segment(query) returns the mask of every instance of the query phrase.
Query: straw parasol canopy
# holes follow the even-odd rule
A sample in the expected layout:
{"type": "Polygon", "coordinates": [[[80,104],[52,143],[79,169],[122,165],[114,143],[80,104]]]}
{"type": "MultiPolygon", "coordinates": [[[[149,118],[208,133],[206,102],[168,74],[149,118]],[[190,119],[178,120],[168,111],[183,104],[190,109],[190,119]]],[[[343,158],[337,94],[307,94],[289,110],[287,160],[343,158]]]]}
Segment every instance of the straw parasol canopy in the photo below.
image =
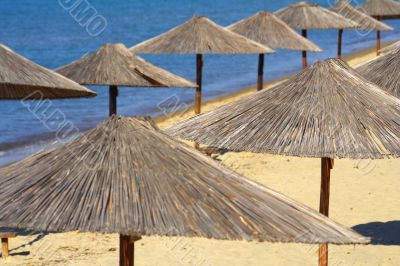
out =
{"type": "MultiPolygon", "coordinates": [[[[330,172],[333,167],[333,158],[374,159],[393,157],[400,157],[400,100],[386,93],[374,84],[369,82],[338,58],[325,61],[318,62],[289,80],[267,91],[262,91],[233,103],[227,104],[207,113],[191,118],[174,126],[167,130],[170,134],[201,143],[233,150],[307,157],[321,157],[321,189],[320,212],[328,216],[329,210],[330,172]]],[[[320,247],[321,265],[327,265],[327,245],[320,247]]]]}
{"type": "Polygon", "coordinates": [[[390,45],[386,47],[381,49],[380,52],[383,53],[383,54],[394,50],[400,48],[400,41],[397,41],[395,42],[390,45]]]}
{"type": "MultiPolygon", "coordinates": [[[[303,37],[307,38],[307,30],[312,29],[340,29],[355,28],[357,25],[357,23],[346,18],[336,13],[322,7],[317,4],[313,4],[305,2],[300,2],[291,4],[287,7],[282,9],[275,12],[275,14],[292,28],[302,30],[303,37]]],[[[303,51],[303,67],[306,68],[307,66],[307,55],[306,51],[303,51]]]]}
{"type": "Polygon", "coordinates": [[[319,47],[310,41],[304,38],[300,35],[274,14],[270,12],[259,12],[252,16],[239,21],[227,27],[227,29],[244,36],[259,43],[267,46],[273,48],[289,50],[304,50],[314,52],[318,52],[322,51],[319,47]]]}
{"type": "Polygon", "coordinates": [[[359,10],[371,16],[380,18],[381,19],[386,19],[399,18],[400,16],[400,3],[392,0],[366,0],[364,3],[359,6],[358,7],[359,10]]]}
{"type": "Polygon", "coordinates": [[[291,4],[287,7],[282,9],[275,12],[276,15],[284,21],[291,27],[297,29],[334,29],[355,28],[358,24],[338,14],[320,6],[321,5],[305,2],[299,2],[297,3],[291,4]]]}
{"type": "Polygon", "coordinates": [[[230,31],[212,21],[208,18],[204,16],[195,16],[183,24],[165,33],[136,45],[129,49],[133,52],[139,54],[248,54],[273,53],[273,51],[269,48],[230,31]]]}
{"type": "Polygon", "coordinates": [[[10,100],[21,99],[56,99],[69,98],[92,97],[96,96],[96,93],[52,71],[32,62],[16,53],[9,48],[2,44],[0,44],[0,99],[10,100]]]}
{"type": "Polygon", "coordinates": [[[380,86],[381,88],[399,98],[400,98],[400,47],[396,48],[398,49],[394,49],[385,53],[381,56],[377,57],[362,65],[355,69],[367,79],[372,82],[380,86]]]}
{"type": "MultiPolygon", "coordinates": [[[[361,30],[365,30],[384,31],[393,30],[393,28],[356,9],[352,7],[348,0],[340,0],[330,9],[333,11],[353,21],[359,23],[356,29],[361,30]]],[[[338,44],[338,58],[341,59],[342,57],[342,53],[341,55],[343,29],[339,29],[338,44]]],[[[379,45],[377,42],[377,52],[379,49],[379,45]]]]}
{"type": "Polygon", "coordinates": [[[13,164],[0,169],[0,226],[27,228],[38,230],[65,231],[75,230],[89,232],[117,233],[123,236],[134,236],[136,240],[145,235],[200,237],[235,240],[254,240],[279,242],[326,243],[346,244],[355,243],[368,243],[368,239],[332,221],[313,210],[282,195],[245,178],[219,164],[212,159],[166,135],[157,128],[152,120],[144,118],[122,117],[113,116],[103,123],[72,141],[53,150],[39,153],[13,164]]]}
{"type": "Polygon", "coordinates": [[[140,54],[196,54],[197,78],[197,86],[195,101],[195,113],[201,113],[201,107],[202,74],[203,58],[203,54],[266,54],[275,52],[272,49],[246,38],[241,35],[234,33],[215,23],[206,17],[202,16],[195,16],[183,24],[172,29],[165,33],[143,42],[136,45],[130,49],[133,53],[140,54]]]}
{"type": "Polygon", "coordinates": [[[90,85],[113,86],[142,87],[197,87],[194,83],[186,80],[163,69],[155,66],[147,62],[141,58],[133,55],[122,43],[118,44],[105,44],[96,51],[60,68],[56,69],[57,72],[70,78],[81,84],[90,85]]]}
{"type": "Polygon", "coordinates": [[[267,91],[245,97],[236,102],[222,106],[209,112],[189,119],[171,127],[168,132],[176,136],[206,144],[238,151],[245,151],[307,157],[351,158],[356,159],[378,159],[390,156],[400,157],[400,100],[384,92],[376,85],[368,81],[342,61],[334,59],[330,59],[326,61],[320,61],[283,83],[267,91]]]}
{"type": "Polygon", "coordinates": [[[365,30],[377,30],[384,31],[393,30],[393,28],[356,9],[352,6],[348,0],[339,0],[335,5],[331,7],[331,10],[353,21],[359,23],[356,29],[365,30]]]}
{"type": "MultiPolygon", "coordinates": [[[[378,20],[387,19],[395,19],[400,18],[400,3],[392,0],[367,0],[357,8],[360,10],[360,11],[374,17],[378,20]]],[[[377,54],[379,55],[379,51],[381,47],[381,38],[380,31],[377,31],[377,54]]]]}
{"type": "Polygon", "coordinates": [[[88,85],[110,86],[110,115],[116,113],[116,98],[118,93],[117,86],[140,87],[197,87],[194,83],[186,80],[163,69],[155,66],[138,57],[134,56],[123,44],[105,44],[96,51],[85,56],[67,65],[56,69],[55,71],[81,84],[88,85]]]}
{"type": "MultiPolygon", "coordinates": [[[[227,29],[244,36],[247,38],[272,48],[275,48],[289,50],[302,50],[314,52],[318,52],[322,51],[319,47],[300,35],[279,18],[272,13],[268,12],[258,12],[257,14],[239,21],[227,27],[227,29]]],[[[263,76],[264,54],[260,54],[259,57],[258,82],[258,90],[263,89],[263,76]]]]}

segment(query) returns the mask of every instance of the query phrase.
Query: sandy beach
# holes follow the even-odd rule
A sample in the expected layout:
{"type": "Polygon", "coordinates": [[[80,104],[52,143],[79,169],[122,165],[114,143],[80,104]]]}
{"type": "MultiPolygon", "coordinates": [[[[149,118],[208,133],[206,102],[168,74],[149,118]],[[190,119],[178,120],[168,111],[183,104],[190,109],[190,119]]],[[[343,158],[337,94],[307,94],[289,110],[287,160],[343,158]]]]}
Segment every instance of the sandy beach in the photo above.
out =
{"type": "MultiPolygon", "coordinates": [[[[400,265],[400,194],[398,190],[400,186],[400,178],[399,159],[373,160],[336,160],[331,183],[331,218],[349,227],[353,228],[363,235],[372,237],[372,244],[365,246],[330,246],[330,265],[338,266],[351,265],[400,265]]],[[[195,265],[199,266],[252,265],[317,265],[317,256],[318,246],[298,244],[277,244],[253,242],[221,241],[202,239],[146,237],[135,244],[135,265],[195,265]]],[[[10,257],[6,260],[0,259],[0,265],[117,265],[119,256],[118,248],[119,244],[118,235],[108,235],[71,232],[67,233],[35,234],[26,233],[14,239],[10,239],[10,257]]],[[[246,153],[228,152],[222,155],[215,156],[221,163],[254,180],[293,198],[313,208],[318,210],[320,182],[320,160],[246,153]]],[[[226,103],[234,101],[255,91],[254,87],[204,103],[202,110],[207,111],[226,103]]],[[[193,115],[192,109],[156,118],[160,127],[164,128],[193,115]]],[[[374,47],[359,52],[345,58],[348,63],[353,66],[375,57],[374,47]]],[[[267,84],[268,89],[283,80],[278,80],[267,84]]]]}

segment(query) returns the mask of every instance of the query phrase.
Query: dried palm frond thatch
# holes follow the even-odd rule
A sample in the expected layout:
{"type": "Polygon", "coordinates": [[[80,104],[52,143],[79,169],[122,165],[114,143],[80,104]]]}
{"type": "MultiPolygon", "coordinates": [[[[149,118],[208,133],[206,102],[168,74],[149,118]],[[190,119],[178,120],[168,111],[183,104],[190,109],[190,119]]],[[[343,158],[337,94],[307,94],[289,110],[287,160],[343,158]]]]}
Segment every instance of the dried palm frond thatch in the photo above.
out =
{"type": "Polygon", "coordinates": [[[0,43],[0,99],[12,100],[15,99],[41,99],[45,98],[50,99],[73,98],[88,97],[92,97],[96,96],[96,93],[72,81],[21,56],[16,53],[4,45],[0,43]]]}
{"type": "Polygon", "coordinates": [[[307,30],[310,29],[339,29],[354,28],[358,26],[354,21],[347,19],[341,15],[320,6],[321,5],[305,2],[300,2],[291,4],[287,7],[279,10],[274,13],[291,27],[295,29],[307,30]]]}
{"type": "MultiPolygon", "coordinates": [[[[317,4],[314,4],[306,2],[300,2],[291,4],[287,7],[282,9],[275,12],[275,14],[292,28],[302,30],[303,37],[307,38],[307,30],[312,29],[342,29],[353,28],[357,27],[357,23],[344,17],[341,15],[322,7],[317,4]]],[[[306,51],[303,51],[303,68],[307,68],[307,55],[306,51]]]]}
{"type": "MultiPolygon", "coordinates": [[[[373,30],[378,32],[383,31],[393,30],[393,28],[356,9],[350,4],[348,0],[340,0],[330,9],[333,11],[349,19],[358,23],[358,25],[356,29],[361,30],[373,30]]],[[[343,29],[339,29],[338,44],[338,58],[341,59],[342,57],[342,41],[343,29]]],[[[380,46],[380,41],[377,37],[377,53],[379,52],[380,46]]]]}
{"type": "Polygon", "coordinates": [[[400,3],[392,0],[366,0],[364,3],[357,7],[360,11],[374,17],[378,17],[381,19],[388,19],[399,18],[400,16],[400,3]]]}
{"type": "Polygon", "coordinates": [[[140,58],[135,56],[122,44],[105,44],[96,51],[85,56],[71,63],[56,69],[56,72],[81,84],[88,85],[110,86],[110,115],[116,114],[116,98],[118,94],[117,86],[142,87],[196,87],[196,84],[153,65],[140,58]]]}
{"type": "Polygon", "coordinates": [[[335,12],[353,21],[359,23],[355,29],[364,30],[375,30],[384,31],[393,30],[393,28],[384,23],[373,18],[373,17],[362,12],[353,7],[348,0],[340,0],[333,6],[332,6],[330,10],[335,12]]]}
{"type": "Polygon", "coordinates": [[[203,16],[195,16],[183,24],[176,27],[163,34],[138,44],[130,48],[131,52],[138,54],[224,54],[250,54],[271,53],[274,51],[269,48],[228,30],[212,21],[208,18],[203,16]]]}
{"type": "MultiPolygon", "coordinates": [[[[307,157],[321,157],[321,180],[320,213],[329,216],[330,171],[333,167],[333,158],[375,159],[389,157],[400,157],[400,100],[388,94],[375,85],[369,82],[339,59],[331,59],[326,61],[318,62],[289,80],[267,91],[262,91],[221,107],[178,124],[167,130],[173,135],[213,146],[227,148],[233,150],[307,157]]],[[[320,265],[327,265],[328,246],[323,244],[320,248],[320,265]]]]}
{"type": "Polygon", "coordinates": [[[367,79],[372,82],[378,85],[383,89],[397,97],[400,98],[400,47],[396,48],[393,48],[393,50],[386,52],[382,55],[373,59],[355,69],[367,79]]]}
{"type": "Polygon", "coordinates": [[[172,127],[167,131],[173,135],[213,146],[239,151],[246,151],[306,157],[327,157],[332,158],[375,159],[393,156],[400,157],[400,100],[386,93],[374,84],[369,82],[343,62],[335,59],[318,62],[289,80],[267,91],[248,96],[236,102],[223,106],[204,114],[191,118],[172,127]]]}
{"type": "Polygon", "coordinates": [[[0,169],[0,226],[56,231],[75,231],[113,233],[136,237],[153,235],[199,237],[236,240],[255,240],[276,242],[331,243],[341,244],[358,243],[369,243],[367,239],[321,215],[315,211],[280,194],[245,178],[219,164],[212,159],[166,135],[149,119],[111,116],[108,120],[71,142],[51,150],[36,154],[21,161],[0,169]]]}
{"type": "Polygon", "coordinates": [[[129,49],[134,53],[139,54],[196,54],[197,80],[197,87],[195,99],[195,105],[194,109],[196,114],[201,112],[202,75],[203,61],[203,54],[264,54],[273,53],[274,51],[268,47],[264,46],[260,44],[228,30],[212,21],[206,17],[202,16],[195,16],[183,24],[172,29],[165,33],[138,44],[129,49]]]}
{"type": "Polygon", "coordinates": [[[396,49],[399,49],[400,47],[400,41],[397,41],[395,42],[390,45],[386,47],[381,49],[380,52],[384,54],[385,53],[392,51],[396,49]]]}
{"type": "Polygon", "coordinates": [[[239,21],[227,27],[227,29],[244,36],[247,38],[272,48],[291,50],[304,50],[312,52],[318,52],[322,51],[319,47],[310,41],[304,38],[275,15],[269,12],[258,12],[257,14],[239,21]]]}
{"type": "Polygon", "coordinates": [[[148,62],[132,54],[122,43],[117,44],[105,44],[96,51],[85,56],[71,63],[56,69],[55,71],[81,84],[88,85],[113,86],[142,87],[197,87],[194,83],[171,73],[148,62]]]}
{"type": "MultiPolygon", "coordinates": [[[[371,16],[372,16],[378,20],[387,19],[395,19],[400,18],[400,3],[392,0],[366,0],[364,3],[357,7],[358,10],[371,16]]],[[[379,51],[381,47],[381,35],[379,29],[377,32],[377,53],[379,56],[380,52],[379,51]]]]}
{"type": "MultiPolygon", "coordinates": [[[[323,51],[319,47],[300,35],[294,30],[291,28],[284,22],[272,13],[268,12],[258,12],[257,14],[239,21],[226,28],[245,37],[272,48],[277,48],[281,49],[317,52],[323,51]]],[[[263,88],[263,76],[264,54],[260,54],[259,59],[258,80],[257,87],[259,91],[263,88]]]]}

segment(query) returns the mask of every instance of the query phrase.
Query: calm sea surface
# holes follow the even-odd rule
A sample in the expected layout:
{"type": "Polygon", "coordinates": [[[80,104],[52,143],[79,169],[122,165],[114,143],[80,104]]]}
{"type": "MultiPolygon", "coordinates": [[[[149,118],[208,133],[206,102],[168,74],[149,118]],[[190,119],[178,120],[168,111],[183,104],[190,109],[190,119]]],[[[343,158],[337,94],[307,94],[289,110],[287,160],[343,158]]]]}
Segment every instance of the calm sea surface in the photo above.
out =
{"type": "MultiPolygon", "coordinates": [[[[194,15],[206,15],[220,25],[226,26],[238,20],[251,15],[261,10],[274,11],[283,7],[294,1],[284,0],[200,0],[142,0],[93,0],[82,2],[93,7],[99,17],[99,23],[106,22],[106,26],[101,33],[79,24],[65,7],[79,0],[2,0],[0,7],[0,41],[22,55],[44,66],[52,69],[70,62],[87,53],[95,50],[104,43],[123,43],[128,47],[164,32],[186,21],[194,15]]],[[[54,139],[54,133],[30,112],[18,101],[1,101],[0,110],[0,164],[4,164],[24,157],[36,151],[54,139]]],[[[210,55],[205,57],[204,76],[204,98],[211,98],[232,92],[256,83],[257,55],[244,56],[210,55]]],[[[194,97],[194,91],[189,89],[121,88],[118,100],[118,113],[126,115],[160,115],[157,105],[168,97],[178,98],[189,105],[194,97]]],[[[90,87],[98,93],[98,97],[90,99],[66,100],[53,100],[51,108],[61,110],[70,121],[82,131],[94,126],[108,116],[108,89],[104,87],[90,87]]],[[[279,53],[266,57],[265,78],[271,80],[298,71],[300,67],[300,52],[277,51],[279,53]]],[[[142,56],[150,62],[191,80],[195,80],[195,56],[183,55],[142,56]]],[[[337,37],[337,30],[328,31],[311,31],[308,37],[324,49],[324,53],[310,54],[310,62],[335,56],[337,37]]],[[[375,33],[367,34],[365,32],[345,31],[344,40],[344,53],[350,53],[375,44],[375,33]]],[[[400,20],[386,22],[397,29],[393,32],[383,33],[384,42],[400,38],[400,20]]],[[[316,1],[327,8],[331,4],[327,1],[316,1]]]]}

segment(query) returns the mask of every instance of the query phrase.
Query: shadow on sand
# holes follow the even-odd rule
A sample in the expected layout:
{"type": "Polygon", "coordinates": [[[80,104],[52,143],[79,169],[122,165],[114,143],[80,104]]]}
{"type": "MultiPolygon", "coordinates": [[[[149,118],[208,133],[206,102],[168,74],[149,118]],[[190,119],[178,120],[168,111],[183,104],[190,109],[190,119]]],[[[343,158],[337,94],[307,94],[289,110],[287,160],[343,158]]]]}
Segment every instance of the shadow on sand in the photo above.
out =
{"type": "Polygon", "coordinates": [[[389,221],[387,222],[373,222],[365,224],[361,224],[353,227],[352,229],[364,236],[371,238],[371,244],[374,245],[391,245],[391,246],[395,245],[400,246],[400,221],[389,221]]]}
{"type": "Polygon", "coordinates": [[[36,236],[32,240],[26,243],[12,249],[10,249],[10,256],[26,256],[30,254],[29,252],[15,252],[25,247],[30,246],[44,238],[48,233],[49,232],[41,232],[30,230],[19,229],[11,228],[0,228],[0,232],[14,232],[18,234],[18,236],[36,236]]]}

